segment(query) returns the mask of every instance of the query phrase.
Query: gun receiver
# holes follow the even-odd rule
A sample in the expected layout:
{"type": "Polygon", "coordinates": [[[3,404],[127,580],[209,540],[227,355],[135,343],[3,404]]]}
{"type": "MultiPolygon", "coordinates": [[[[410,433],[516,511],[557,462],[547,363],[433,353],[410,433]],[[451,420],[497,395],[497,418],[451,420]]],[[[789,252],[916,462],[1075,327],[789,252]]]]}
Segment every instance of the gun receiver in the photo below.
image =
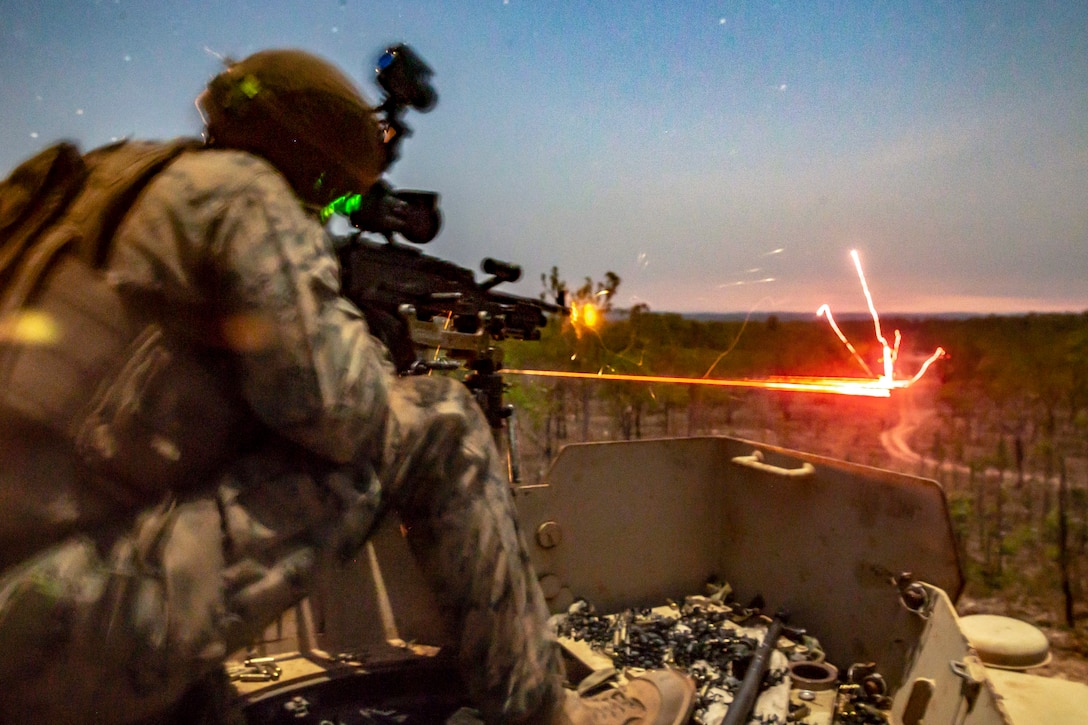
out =
{"type": "Polygon", "coordinates": [[[472,271],[448,261],[424,254],[417,248],[395,243],[376,242],[359,234],[340,250],[343,293],[363,310],[379,338],[389,347],[399,372],[409,374],[433,366],[434,352],[470,366],[485,357],[501,363],[495,343],[508,338],[528,340],[540,339],[540,329],[547,324],[546,313],[563,313],[564,307],[543,301],[495,291],[494,287],[502,282],[515,281],[520,277],[520,267],[486,258],[481,267],[492,277],[478,283],[472,271]]]}

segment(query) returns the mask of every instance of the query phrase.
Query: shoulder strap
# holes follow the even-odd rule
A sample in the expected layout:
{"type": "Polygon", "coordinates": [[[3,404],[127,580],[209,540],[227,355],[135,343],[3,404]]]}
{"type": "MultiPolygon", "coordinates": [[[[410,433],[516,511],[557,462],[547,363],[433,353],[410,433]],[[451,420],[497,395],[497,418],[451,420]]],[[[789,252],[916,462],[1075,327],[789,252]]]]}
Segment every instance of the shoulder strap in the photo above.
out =
{"type": "Polygon", "coordinates": [[[61,142],[43,151],[19,165],[0,185],[0,288],[17,264],[28,244],[57,219],[82,187],[87,174],[86,166],[77,148],[71,143],[61,142]]]}
{"type": "MultiPolygon", "coordinates": [[[[82,171],[74,192],[65,186],[65,204],[53,204],[47,218],[44,211],[34,217],[42,216],[41,224],[18,224],[18,245],[5,241],[3,248],[6,268],[0,267],[0,284],[3,290],[0,300],[0,314],[21,307],[43,277],[58,253],[67,250],[92,267],[98,268],[105,262],[113,235],[127,213],[151,179],[184,151],[199,148],[201,143],[194,139],[179,139],[168,143],[124,141],[94,150],[81,157],[77,155],[82,171]]],[[[58,159],[74,163],[69,154],[70,145],[58,152],[58,159]]],[[[29,204],[12,201],[12,216],[29,204]]]]}
{"type": "Polygon", "coordinates": [[[150,180],[183,152],[201,147],[203,142],[188,137],[168,142],[125,141],[91,151],[83,157],[89,173],[83,191],[73,204],[67,220],[80,229],[81,239],[77,249],[79,257],[97,268],[105,262],[113,235],[150,180]]]}

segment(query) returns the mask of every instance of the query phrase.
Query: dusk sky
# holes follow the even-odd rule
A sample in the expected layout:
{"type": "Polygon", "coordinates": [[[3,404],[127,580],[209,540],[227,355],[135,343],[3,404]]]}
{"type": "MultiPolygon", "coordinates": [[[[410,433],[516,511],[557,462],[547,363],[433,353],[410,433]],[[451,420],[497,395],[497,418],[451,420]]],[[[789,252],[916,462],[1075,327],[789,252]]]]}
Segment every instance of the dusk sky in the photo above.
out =
{"type": "Polygon", "coordinates": [[[414,130],[390,176],[393,185],[441,192],[445,227],[427,251],[475,268],[485,255],[522,263],[527,276],[512,290],[535,296],[552,264],[572,283],[613,271],[622,278],[617,304],[647,303],[653,311],[813,312],[825,301],[838,313],[866,309],[849,253],[858,248],[878,309],[888,312],[1088,311],[1088,2],[670,2],[489,0],[427,1],[297,0],[162,2],[155,0],[0,0],[0,177],[39,148],[65,137],[89,149],[119,137],[169,138],[201,131],[193,100],[222,62],[270,47],[299,47],[325,56],[355,78],[367,98],[378,100],[372,68],[384,47],[407,41],[432,66],[441,101],[432,113],[407,117],[414,130]]]}

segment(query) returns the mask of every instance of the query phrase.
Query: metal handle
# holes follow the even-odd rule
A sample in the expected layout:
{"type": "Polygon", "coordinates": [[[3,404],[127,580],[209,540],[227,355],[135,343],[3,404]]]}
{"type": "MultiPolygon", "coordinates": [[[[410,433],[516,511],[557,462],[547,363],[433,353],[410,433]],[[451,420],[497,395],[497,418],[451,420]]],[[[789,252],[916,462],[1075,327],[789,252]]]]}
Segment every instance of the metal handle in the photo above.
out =
{"type": "Polygon", "coordinates": [[[966,714],[971,713],[982,689],[982,685],[986,680],[985,667],[977,657],[967,656],[962,661],[954,660],[949,662],[951,670],[954,674],[962,679],[961,690],[961,696],[966,703],[966,714]]]}
{"type": "Polygon", "coordinates": [[[813,465],[807,462],[803,462],[800,468],[788,469],[765,463],[763,453],[757,449],[751,455],[734,457],[731,461],[736,464],[764,472],[780,476],[795,478],[811,476],[816,472],[813,465]]]}

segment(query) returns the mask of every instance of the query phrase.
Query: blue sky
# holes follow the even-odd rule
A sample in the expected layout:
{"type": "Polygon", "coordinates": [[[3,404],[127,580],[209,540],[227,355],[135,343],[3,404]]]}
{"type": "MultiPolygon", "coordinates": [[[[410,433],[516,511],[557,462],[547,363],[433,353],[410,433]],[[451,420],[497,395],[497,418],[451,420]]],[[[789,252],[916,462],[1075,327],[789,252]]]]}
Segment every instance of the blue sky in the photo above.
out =
{"type": "Polygon", "coordinates": [[[521,262],[527,275],[516,291],[536,295],[541,274],[554,265],[572,282],[614,271],[621,276],[620,305],[642,302],[659,311],[814,311],[823,301],[844,312],[866,308],[848,252],[859,249],[878,308],[890,312],[1018,312],[1088,308],[1088,2],[622,2],[272,0],[223,2],[0,0],[0,174],[54,139],[76,138],[86,149],[122,136],[166,138],[200,132],[192,101],[225,56],[241,57],[267,47],[301,47],[327,57],[355,78],[368,98],[377,99],[372,66],[385,45],[407,41],[433,66],[441,102],[431,114],[408,117],[415,130],[390,178],[395,185],[440,191],[446,224],[429,251],[473,267],[486,255],[521,262]]]}

